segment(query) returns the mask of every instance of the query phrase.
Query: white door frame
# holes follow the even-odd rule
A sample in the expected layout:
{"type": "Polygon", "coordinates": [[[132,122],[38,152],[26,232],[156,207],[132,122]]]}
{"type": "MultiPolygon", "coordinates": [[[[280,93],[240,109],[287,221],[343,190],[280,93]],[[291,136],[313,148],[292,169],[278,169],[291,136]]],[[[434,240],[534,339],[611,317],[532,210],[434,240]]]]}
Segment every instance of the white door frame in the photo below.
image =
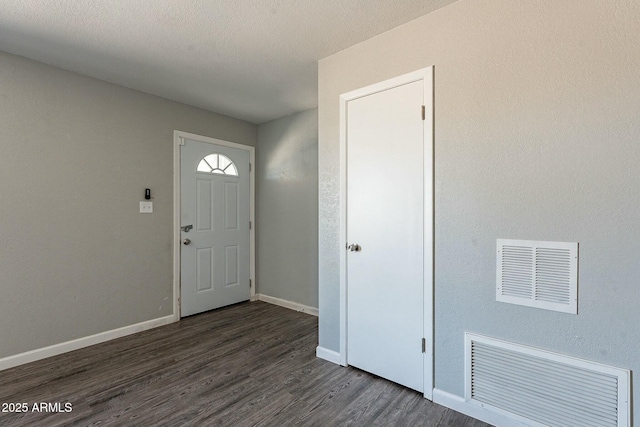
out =
{"type": "Polygon", "coordinates": [[[180,235],[181,217],[181,152],[180,148],[186,139],[206,143],[248,151],[250,156],[250,219],[252,226],[250,230],[250,278],[251,282],[250,295],[251,300],[255,299],[256,280],[255,275],[255,233],[256,229],[255,214],[255,148],[250,146],[175,130],[174,131],[173,163],[174,185],[174,207],[173,224],[174,228],[173,239],[173,303],[174,321],[180,320],[180,310],[181,248],[180,235]]]}
{"type": "Polygon", "coordinates": [[[340,250],[340,364],[347,367],[347,253],[346,249],[347,241],[347,105],[349,101],[399,86],[417,81],[424,81],[424,101],[427,105],[424,126],[424,163],[425,167],[424,180],[425,193],[430,190],[431,194],[425,194],[424,203],[424,331],[431,331],[431,337],[427,336],[427,345],[424,364],[425,385],[424,390],[424,397],[431,400],[433,393],[433,382],[434,370],[433,359],[434,351],[433,338],[434,334],[433,323],[433,308],[434,258],[433,254],[434,222],[434,186],[433,173],[434,167],[433,106],[433,66],[422,69],[340,95],[340,250]]]}

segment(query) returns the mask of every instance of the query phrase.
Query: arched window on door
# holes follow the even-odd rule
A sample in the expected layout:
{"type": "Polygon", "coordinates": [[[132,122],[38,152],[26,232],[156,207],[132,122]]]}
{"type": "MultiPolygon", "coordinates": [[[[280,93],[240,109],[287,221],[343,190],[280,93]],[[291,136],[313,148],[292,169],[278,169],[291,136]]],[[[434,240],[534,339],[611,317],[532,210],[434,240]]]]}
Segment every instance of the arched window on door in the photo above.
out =
{"type": "Polygon", "coordinates": [[[215,153],[205,156],[199,163],[197,167],[197,172],[216,174],[234,176],[238,176],[238,171],[234,163],[227,157],[221,154],[215,153]]]}

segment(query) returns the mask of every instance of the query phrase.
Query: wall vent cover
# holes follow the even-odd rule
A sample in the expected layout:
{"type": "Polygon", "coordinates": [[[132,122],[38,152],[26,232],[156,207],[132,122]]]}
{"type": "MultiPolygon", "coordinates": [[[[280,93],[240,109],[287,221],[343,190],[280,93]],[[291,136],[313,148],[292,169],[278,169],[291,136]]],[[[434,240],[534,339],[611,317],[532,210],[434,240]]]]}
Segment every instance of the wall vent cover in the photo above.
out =
{"type": "Polygon", "coordinates": [[[553,242],[497,239],[497,280],[496,297],[497,301],[569,313],[577,314],[577,286],[578,244],[571,242],[553,242]]]}
{"type": "Polygon", "coordinates": [[[469,333],[465,333],[465,395],[467,402],[495,412],[526,425],[535,426],[600,427],[628,427],[630,423],[630,371],[481,336],[469,333]]]}

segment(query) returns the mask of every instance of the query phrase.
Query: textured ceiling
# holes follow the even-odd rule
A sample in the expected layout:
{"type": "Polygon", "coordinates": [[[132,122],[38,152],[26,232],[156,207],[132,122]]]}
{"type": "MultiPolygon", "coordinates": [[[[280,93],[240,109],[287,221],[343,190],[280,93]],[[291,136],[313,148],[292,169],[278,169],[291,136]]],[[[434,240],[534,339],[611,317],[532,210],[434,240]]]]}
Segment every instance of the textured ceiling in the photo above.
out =
{"type": "Polygon", "coordinates": [[[253,122],[260,123],[317,106],[317,61],[323,58],[450,3],[455,0],[96,0],[1,0],[0,5],[0,50],[16,54],[139,90],[253,122]]]}

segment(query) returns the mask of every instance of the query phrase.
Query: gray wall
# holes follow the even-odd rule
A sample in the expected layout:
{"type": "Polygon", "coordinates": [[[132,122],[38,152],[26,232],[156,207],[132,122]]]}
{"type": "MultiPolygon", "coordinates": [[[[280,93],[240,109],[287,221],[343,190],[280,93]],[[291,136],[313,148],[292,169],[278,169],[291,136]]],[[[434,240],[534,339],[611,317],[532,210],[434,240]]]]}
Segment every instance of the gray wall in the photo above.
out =
{"type": "Polygon", "coordinates": [[[262,294],[287,300],[318,308],[318,129],[317,108],[272,121],[258,126],[258,140],[256,176],[257,188],[257,291],[262,294]]]}
{"type": "MultiPolygon", "coordinates": [[[[339,351],[339,187],[339,94],[431,65],[435,65],[435,387],[462,397],[463,393],[463,332],[469,331],[633,370],[640,369],[638,338],[640,287],[640,186],[637,181],[640,162],[640,52],[640,1],[565,0],[561,1],[462,0],[325,59],[319,62],[319,180],[320,346],[339,351]],[[579,315],[571,315],[495,302],[495,251],[496,237],[580,242],[579,315]]],[[[634,387],[635,402],[640,400],[640,387],[634,387]]]]}
{"type": "Polygon", "coordinates": [[[7,356],[172,314],[172,279],[173,133],[175,129],[255,146],[258,128],[251,124],[0,52],[0,325],[0,357],[7,356]],[[138,214],[139,204],[147,187],[153,191],[154,214],[138,214]]]}

